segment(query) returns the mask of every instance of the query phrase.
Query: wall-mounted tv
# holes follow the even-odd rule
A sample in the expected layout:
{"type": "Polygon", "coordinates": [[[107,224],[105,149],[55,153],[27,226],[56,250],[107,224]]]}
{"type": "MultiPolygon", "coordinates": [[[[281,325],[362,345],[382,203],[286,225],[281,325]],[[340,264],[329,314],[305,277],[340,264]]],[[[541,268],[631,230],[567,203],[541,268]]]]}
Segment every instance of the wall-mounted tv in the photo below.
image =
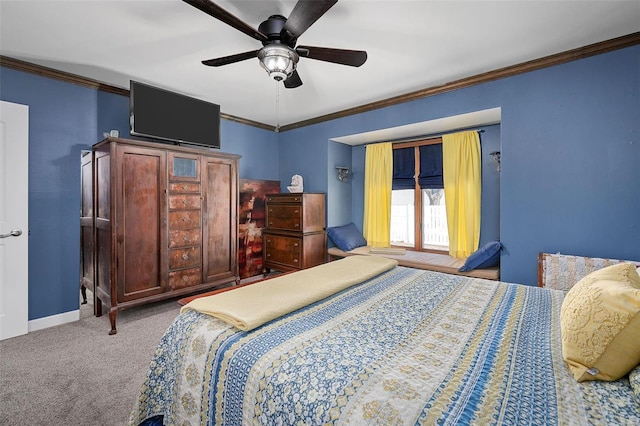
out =
{"type": "Polygon", "coordinates": [[[220,148],[220,106],[212,103],[131,80],[130,85],[130,135],[153,138],[180,144],[190,144],[207,147],[220,148]]]}

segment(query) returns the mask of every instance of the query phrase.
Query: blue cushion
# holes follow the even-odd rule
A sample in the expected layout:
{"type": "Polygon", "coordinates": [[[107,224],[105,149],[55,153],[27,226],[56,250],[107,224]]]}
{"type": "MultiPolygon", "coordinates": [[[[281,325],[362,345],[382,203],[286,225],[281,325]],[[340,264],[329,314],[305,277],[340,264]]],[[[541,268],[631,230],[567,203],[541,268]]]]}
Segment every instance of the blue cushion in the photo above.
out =
{"type": "Polygon", "coordinates": [[[358,229],[355,224],[351,223],[347,225],[336,227],[330,227],[326,229],[329,237],[337,247],[344,251],[349,251],[355,248],[368,245],[362,234],[358,229]]]}
{"type": "Polygon", "coordinates": [[[475,269],[481,269],[499,265],[501,244],[499,241],[491,241],[480,248],[468,257],[463,266],[458,270],[461,272],[466,272],[475,269]]]}

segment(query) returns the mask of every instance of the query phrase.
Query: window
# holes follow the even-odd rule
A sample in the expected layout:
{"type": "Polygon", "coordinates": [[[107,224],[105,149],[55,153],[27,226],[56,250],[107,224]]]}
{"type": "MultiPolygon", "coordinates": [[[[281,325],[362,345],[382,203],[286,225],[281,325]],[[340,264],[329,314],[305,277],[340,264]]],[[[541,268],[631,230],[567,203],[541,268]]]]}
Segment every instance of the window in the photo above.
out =
{"type": "Polygon", "coordinates": [[[449,244],[444,191],[442,177],[442,139],[433,139],[394,145],[393,150],[394,161],[390,236],[392,245],[423,251],[448,251],[449,244]]]}

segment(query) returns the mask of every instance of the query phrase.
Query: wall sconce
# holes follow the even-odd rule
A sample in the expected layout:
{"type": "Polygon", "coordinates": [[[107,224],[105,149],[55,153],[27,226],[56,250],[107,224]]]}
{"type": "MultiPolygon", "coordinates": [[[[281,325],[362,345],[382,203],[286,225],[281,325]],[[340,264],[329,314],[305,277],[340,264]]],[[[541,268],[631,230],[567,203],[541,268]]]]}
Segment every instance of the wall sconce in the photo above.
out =
{"type": "Polygon", "coordinates": [[[499,173],[501,170],[501,152],[499,151],[494,151],[489,154],[492,158],[492,159],[497,165],[498,166],[496,168],[499,173]]]}
{"type": "Polygon", "coordinates": [[[350,169],[347,167],[340,166],[336,166],[337,171],[337,177],[340,182],[348,182],[349,178],[351,174],[350,169]]]}

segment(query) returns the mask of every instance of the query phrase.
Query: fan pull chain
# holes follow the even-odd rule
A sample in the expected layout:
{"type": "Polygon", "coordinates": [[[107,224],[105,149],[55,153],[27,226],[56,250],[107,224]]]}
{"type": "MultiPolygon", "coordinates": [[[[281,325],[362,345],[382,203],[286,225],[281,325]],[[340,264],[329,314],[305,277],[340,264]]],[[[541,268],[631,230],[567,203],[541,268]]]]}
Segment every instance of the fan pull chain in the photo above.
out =
{"type": "Polygon", "coordinates": [[[279,122],[279,82],[275,81],[276,93],[276,121],[275,132],[278,133],[280,129],[279,122]]]}

